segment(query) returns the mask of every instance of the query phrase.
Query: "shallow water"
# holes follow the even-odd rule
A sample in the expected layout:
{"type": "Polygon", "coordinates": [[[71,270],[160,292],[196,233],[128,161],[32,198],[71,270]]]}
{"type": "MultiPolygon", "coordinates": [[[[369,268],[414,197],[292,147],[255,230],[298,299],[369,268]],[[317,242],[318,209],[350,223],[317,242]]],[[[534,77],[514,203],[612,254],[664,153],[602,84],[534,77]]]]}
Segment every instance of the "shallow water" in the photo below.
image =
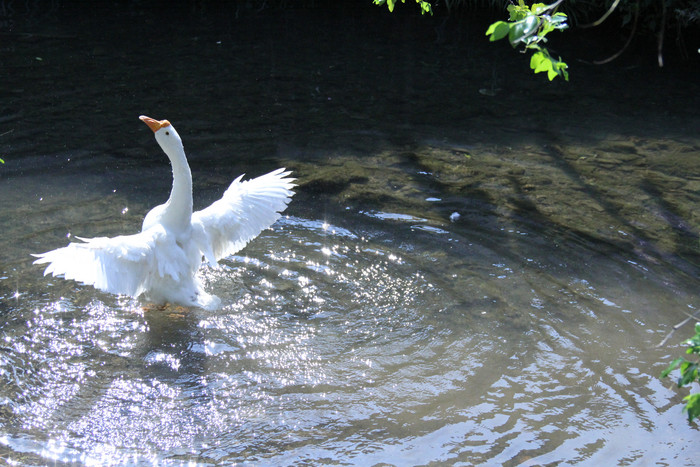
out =
{"type": "MultiPolygon", "coordinates": [[[[438,45],[423,65],[409,50],[355,40],[375,24],[351,17],[348,31],[336,26],[321,45],[292,26],[303,20],[326,31],[328,17],[292,11],[274,19],[282,37],[266,35],[269,18],[252,16],[224,28],[204,13],[192,29],[177,38],[176,60],[161,58],[126,24],[89,23],[106,35],[89,43],[64,38],[82,34],[76,18],[48,25],[55,38],[12,42],[2,57],[13,67],[24,66],[25,81],[12,77],[2,140],[0,242],[0,459],[15,463],[142,464],[398,465],[695,464],[697,430],[681,412],[683,394],[657,378],[662,369],[684,350],[676,345],[691,333],[689,326],[676,332],[665,346],[657,347],[674,325],[698,309],[698,169],[693,157],[699,152],[696,109],[679,105],[665,115],[663,98],[648,104],[646,118],[625,111],[636,106],[609,80],[610,94],[557,85],[539,91],[536,80],[501,80],[517,104],[575,96],[580,104],[536,121],[489,113],[492,103],[477,91],[492,79],[492,72],[464,76],[459,51],[438,45]],[[114,235],[138,230],[143,213],[166,198],[171,181],[166,161],[137,114],[170,119],[183,137],[193,170],[196,206],[208,205],[243,170],[254,176],[284,164],[300,178],[297,193],[284,218],[239,253],[201,272],[210,290],[223,300],[219,311],[143,308],[142,303],[42,275],[28,254],[64,245],[71,236],[114,235]],[[472,94],[436,85],[431,98],[419,99],[414,88],[437,69],[468,81],[472,94]],[[398,90],[358,92],[371,77],[376,84],[389,72],[402,79],[398,90]],[[167,101],[153,84],[145,91],[138,86],[166,71],[167,101]],[[132,90],[131,100],[104,92],[117,85],[132,90]],[[230,89],[243,89],[234,104],[221,99],[230,89]],[[102,74],[100,80],[74,69],[102,74]]],[[[380,30],[391,37],[404,27],[392,20],[380,30]]],[[[169,27],[150,23],[159,33],[169,27]]]]}
{"type": "Polygon", "coordinates": [[[475,243],[463,229],[449,226],[444,234],[412,229],[411,224],[371,225],[354,231],[322,221],[287,217],[245,249],[246,256],[234,256],[203,275],[225,304],[218,312],[143,310],[136,301],[113,297],[46,278],[43,291],[4,297],[3,351],[5,422],[3,444],[25,461],[54,459],[86,463],[170,461],[292,463],[422,464],[432,462],[547,462],[639,457],[674,463],[693,456],[669,457],[668,430],[681,448],[692,443],[693,430],[689,431],[672,394],[657,378],[669,351],[654,349],[668,327],[658,310],[689,306],[696,298],[687,291],[669,290],[635,265],[572,244],[564,257],[544,257],[525,231],[496,233],[520,252],[516,259],[511,253],[475,243]]]}

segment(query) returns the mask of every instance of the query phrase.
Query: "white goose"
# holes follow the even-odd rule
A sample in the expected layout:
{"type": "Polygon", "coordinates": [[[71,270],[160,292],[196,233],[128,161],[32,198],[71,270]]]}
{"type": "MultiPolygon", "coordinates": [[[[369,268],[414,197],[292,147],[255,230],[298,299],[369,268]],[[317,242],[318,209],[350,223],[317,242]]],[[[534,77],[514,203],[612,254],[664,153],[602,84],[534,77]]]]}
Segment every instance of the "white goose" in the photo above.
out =
{"type": "Polygon", "coordinates": [[[290,172],[279,169],[254,179],[242,182],[242,175],[234,180],[221,198],[205,209],[193,213],[192,177],[180,137],[169,121],[140,116],[141,120],[145,122],[155,134],[156,140],[171,161],[173,175],[173,185],[168,202],[154,208],[145,216],[140,233],[118,237],[77,238],[84,243],[70,243],[68,246],[37,255],[36,264],[49,263],[43,275],[62,276],[110,293],[144,297],[147,301],[158,304],[167,303],[213,309],[218,307],[219,299],[206,293],[196,275],[204,257],[212,267],[221,259],[240,250],[263,230],[271,226],[279,217],[291,199],[294,179],[288,177],[290,172]]]}

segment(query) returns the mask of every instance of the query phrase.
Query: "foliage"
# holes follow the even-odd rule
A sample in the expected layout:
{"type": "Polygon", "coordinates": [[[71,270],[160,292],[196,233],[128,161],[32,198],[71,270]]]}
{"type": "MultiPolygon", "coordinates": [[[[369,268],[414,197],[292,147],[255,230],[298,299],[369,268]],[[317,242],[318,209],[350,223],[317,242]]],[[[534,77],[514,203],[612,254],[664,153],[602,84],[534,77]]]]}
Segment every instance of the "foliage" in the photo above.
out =
{"type": "MultiPolygon", "coordinates": [[[[603,2],[595,2],[588,0],[557,0],[552,4],[536,3],[529,8],[523,0],[507,6],[510,16],[509,21],[501,21],[491,24],[486,34],[494,41],[507,37],[513,47],[522,46],[522,52],[533,51],[529,65],[535,73],[546,72],[550,81],[559,76],[568,81],[568,65],[559,58],[554,58],[545,46],[547,34],[552,31],[567,29],[567,20],[581,28],[587,28],[599,26],[614,14],[620,23],[620,29],[630,29],[628,38],[622,48],[609,57],[591,61],[599,65],[613,61],[625,52],[636,35],[654,35],[657,45],[656,50],[659,67],[664,67],[663,50],[667,31],[676,31],[676,43],[681,50],[685,48],[681,32],[693,24],[700,24],[700,0],[607,0],[603,2]],[[556,11],[560,5],[566,13],[556,11]]],[[[434,1],[416,0],[423,13],[433,14],[433,7],[443,6],[449,15],[459,10],[466,12],[475,8],[490,9],[502,9],[505,3],[517,0],[453,0],[434,1]]],[[[399,0],[372,0],[375,5],[387,5],[391,12],[399,0]]]]}
{"type": "MultiPolygon", "coordinates": [[[[430,2],[421,0],[416,0],[416,2],[420,7],[423,14],[428,13],[433,14],[432,9],[430,2]]],[[[373,0],[375,5],[383,5],[386,3],[390,12],[393,12],[395,6],[398,0],[373,0]]],[[[405,3],[405,0],[401,0],[402,3],[405,3]]]]}
{"type": "MultiPolygon", "coordinates": [[[[680,371],[680,376],[677,381],[677,386],[680,387],[692,384],[694,382],[700,382],[699,365],[698,355],[700,357],[700,323],[695,324],[695,335],[684,343],[688,346],[686,354],[695,356],[693,361],[680,357],[672,361],[670,365],[661,373],[661,378],[667,378],[672,371],[679,367],[680,371]]],[[[686,402],[684,409],[687,413],[690,422],[695,418],[700,416],[700,393],[695,393],[689,395],[684,398],[686,402]]]]}
{"type": "Polygon", "coordinates": [[[547,40],[546,35],[555,30],[562,30],[567,28],[567,14],[555,11],[561,1],[551,5],[546,5],[542,3],[536,3],[529,7],[525,4],[524,0],[519,0],[517,4],[508,5],[509,21],[498,21],[490,25],[486,33],[490,41],[495,41],[508,37],[510,44],[514,47],[522,46],[525,51],[529,50],[534,51],[530,61],[530,66],[535,73],[546,72],[550,81],[559,75],[568,81],[568,65],[559,59],[554,59],[543,45],[547,40]]]}
{"type": "MultiPolygon", "coordinates": [[[[568,81],[568,65],[560,59],[555,59],[543,45],[547,40],[546,35],[555,30],[562,30],[567,28],[567,14],[555,11],[563,0],[558,1],[551,5],[536,3],[529,7],[522,0],[518,0],[518,4],[510,4],[507,8],[510,16],[508,21],[497,21],[488,28],[486,34],[492,42],[507,37],[513,47],[523,46],[524,51],[534,51],[529,64],[535,73],[546,72],[550,81],[559,75],[568,81]]],[[[432,14],[432,7],[430,2],[422,0],[415,0],[421,8],[422,14],[428,13],[432,14]]],[[[392,13],[398,0],[373,0],[375,5],[382,5],[386,4],[392,13]]],[[[449,6],[455,2],[445,2],[449,6]]],[[[400,1],[405,4],[405,0],[400,1]]]]}

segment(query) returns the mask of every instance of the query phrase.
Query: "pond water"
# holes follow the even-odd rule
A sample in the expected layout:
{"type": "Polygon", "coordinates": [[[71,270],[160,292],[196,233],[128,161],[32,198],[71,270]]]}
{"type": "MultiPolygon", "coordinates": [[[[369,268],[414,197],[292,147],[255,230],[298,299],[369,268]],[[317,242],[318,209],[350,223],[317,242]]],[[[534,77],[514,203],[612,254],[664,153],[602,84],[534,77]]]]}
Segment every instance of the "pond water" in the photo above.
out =
{"type": "Polygon", "coordinates": [[[4,96],[0,106],[0,200],[0,459],[13,464],[250,465],[695,465],[698,429],[681,411],[686,393],[657,378],[692,332],[688,324],[659,346],[675,325],[699,309],[700,118],[697,113],[697,62],[659,71],[636,58],[610,69],[571,63],[572,82],[547,84],[506,48],[480,43],[482,32],[452,24],[448,42],[435,44],[431,21],[360,10],[213,11],[199,4],[166,12],[146,9],[71,11],[67,5],[46,16],[19,12],[0,43],[4,96]],[[142,215],[169,195],[171,172],[150,131],[136,118],[141,114],[170,119],[183,138],[193,172],[196,209],[214,201],[240,172],[255,176],[282,165],[294,171],[299,185],[284,218],[237,254],[201,271],[208,288],[223,300],[218,311],[143,308],[142,303],[43,275],[29,255],[65,245],[71,236],[115,235],[139,231],[142,215]]]}

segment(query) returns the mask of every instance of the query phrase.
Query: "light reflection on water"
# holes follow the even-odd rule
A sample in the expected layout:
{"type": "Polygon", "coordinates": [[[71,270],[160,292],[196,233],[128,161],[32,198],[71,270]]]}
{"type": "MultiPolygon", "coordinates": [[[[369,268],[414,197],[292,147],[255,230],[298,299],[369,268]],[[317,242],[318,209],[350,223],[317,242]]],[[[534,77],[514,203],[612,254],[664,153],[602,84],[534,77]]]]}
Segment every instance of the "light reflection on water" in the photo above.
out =
{"type": "Polygon", "coordinates": [[[559,88],[517,78],[523,70],[492,61],[494,51],[471,42],[432,47],[422,34],[384,23],[378,29],[343,13],[310,17],[256,15],[242,22],[185,13],[196,24],[144,22],[116,9],[95,16],[89,10],[36,35],[10,34],[1,50],[6,72],[0,179],[0,460],[42,466],[56,460],[89,464],[221,463],[281,464],[564,464],[697,463],[697,428],[685,423],[681,400],[656,377],[681,348],[655,348],[672,325],[697,310],[697,176],[697,112],[686,96],[698,94],[689,79],[637,68],[624,73],[577,70],[582,78],[559,88]],[[282,162],[294,170],[302,185],[289,210],[290,217],[203,277],[225,305],[217,312],[143,309],[139,303],[43,276],[28,255],[63,245],[71,235],[94,236],[134,232],[148,208],[164,201],[171,183],[168,165],[146,130],[127,121],[148,109],[172,120],[185,137],[197,195],[208,190],[212,201],[237,169],[261,172],[262,165],[282,162]],[[506,112],[476,91],[498,73],[508,91],[506,112]],[[153,53],[166,44],[169,54],[153,53]],[[318,30],[331,35],[319,42],[318,30]]]}
{"type": "Polygon", "coordinates": [[[574,245],[555,260],[539,253],[524,230],[505,229],[509,250],[518,241],[519,257],[475,243],[458,224],[450,227],[449,237],[411,228],[413,221],[384,215],[376,225],[360,224],[355,229],[293,216],[285,218],[238,255],[202,272],[205,280],[224,305],[217,311],[142,308],[136,300],[118,298],[44,278],[32,269],[35,280],[51,283],[45,296],[26,294],[7,300],[2,331],[2,444],[25,462],[63,461],[88,463],[211,462],[301,463],[412,464],[435,462],[539,463],[647,456],[667,460],[666,441],[656,440],[652,433],[685,422],[657,377],[667,354],[652,348],[662,337],[654,307],[687,299],[644,280],[635,268],[574,245]]]}

